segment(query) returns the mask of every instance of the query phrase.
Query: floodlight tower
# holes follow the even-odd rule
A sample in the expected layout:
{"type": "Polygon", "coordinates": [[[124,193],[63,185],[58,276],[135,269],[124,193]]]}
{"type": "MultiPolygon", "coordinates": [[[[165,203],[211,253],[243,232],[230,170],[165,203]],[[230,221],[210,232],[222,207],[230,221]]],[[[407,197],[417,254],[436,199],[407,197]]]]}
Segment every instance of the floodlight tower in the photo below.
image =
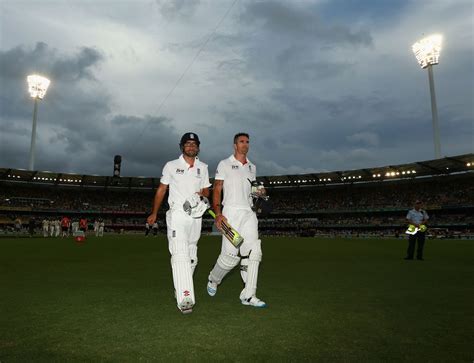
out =
{"type": "Polygon", "coordinates": [[[27,77],[28,86],[28,90],[32,98],[34,98],[34,106],[33,119],[31,141],[29,159],[29,171],[34,169],[35,154],[36,132],[36,123],[37,115],[38,101],[43,99],[50,84],[50,80],[46,78],[39,75],[34,74],[27,77]]]}
{"type": "Polygon", "coordinates": [[[429,83],[431,99],[432,120],[433,126],[435,156],[437,159],[441,158],[441,151],[439,131],[438,118],[433,72],[433,65],[439,64],[439,57],[441,49],[442,40],[442,36],[438,34],[435,34],[424,38],[413,44],[412,49],[418,62],[422,69],[428,68],[429,83]]]}

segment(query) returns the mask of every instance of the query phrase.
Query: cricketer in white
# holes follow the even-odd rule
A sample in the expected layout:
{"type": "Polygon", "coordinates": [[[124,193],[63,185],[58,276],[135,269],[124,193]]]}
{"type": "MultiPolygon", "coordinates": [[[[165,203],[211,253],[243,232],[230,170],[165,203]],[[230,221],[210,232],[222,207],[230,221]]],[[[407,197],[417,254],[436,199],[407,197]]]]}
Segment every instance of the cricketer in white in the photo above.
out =
{"type": "MultiPolygon", "coordinates": [[[[220,230],[222,220],[227,220],[233,228],[237,230],[245,240],[238,249],[223,236],[221,252],[214,267],[209,274],[207,289],[209,295],[214,296],[220,283],[227,273],[240,263],[241,276],[245,285],[240,295],[241,304],[260,308],[266,307],[266,303],[256,297],[259,265],[262,259],[261,241],[258,237],[258,222],[256,214],[252,209],[251,182],[256,180],[256,166],[246,158],[249,150],[249,135],[245,133],[239,133],[234,136],[234,154],[218,163],[213,191],[213,208],[216,214],[216,225],[220,230]],[[221,194],[223,190],[224,196],[222,202],[223,208],[221,212],[221,194]]],[[[264,194],[266,190],[262,188],[259,192],[264,194]]]]}
{"type": "Polygon", "coordinates": [[[178,308],[184,313],[190,313],[196,301],[194,292],[193,273],[198,261],[197,254],[197,244],[201,234],[202,217],[195,218],[183,210],[183,204],[187,201],[194,205],[198,204],[201,196],[208,197],[210,184],[209,180],[208,165],[200,161],[197,157],[199,150],[200,142],[198,136],[194,133],[187,133],[182,136],[180,143],[182,154],[178,159],[169,162],[164,166],[160,184],[156,192],[151,215],[146,220],[151,225],[156,221],[158,213],[169,186],[168,203],[170,207],[166,214],[167,232],[176,299],[178,308]]]}

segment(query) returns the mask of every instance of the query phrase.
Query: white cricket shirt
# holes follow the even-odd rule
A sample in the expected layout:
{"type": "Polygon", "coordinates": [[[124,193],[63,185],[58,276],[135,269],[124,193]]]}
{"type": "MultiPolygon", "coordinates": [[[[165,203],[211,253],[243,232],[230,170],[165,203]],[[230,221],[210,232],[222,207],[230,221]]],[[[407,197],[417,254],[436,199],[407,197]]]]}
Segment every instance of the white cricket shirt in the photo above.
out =
{"type": "Polygon", "coordinates": [[[188,197],[204,188],[207,188],[211,186],[209,180],[208,165],[196,158],[193,166],[192,167],[187,163],[182,154],[178,159],[170,161],[164,166],[160,182],[163,184],[169,185],[169,193],[168,202],[171,209],[176,208],[181,209],[185,201],[188,197]]]}
{"type": "Polygon", "coordinates": [[[232,154],[230,157],[221,161],[218,165],[215,178],[217,180],[223,180],[223,185],[224,197],[222,203],[224,206],[242,209],[251,209],[252,201],[250,196],[251,190],[251,181],[256,181],[256,166],[247,159],[247,163],[243,164],[234,157],[232,154]]]}

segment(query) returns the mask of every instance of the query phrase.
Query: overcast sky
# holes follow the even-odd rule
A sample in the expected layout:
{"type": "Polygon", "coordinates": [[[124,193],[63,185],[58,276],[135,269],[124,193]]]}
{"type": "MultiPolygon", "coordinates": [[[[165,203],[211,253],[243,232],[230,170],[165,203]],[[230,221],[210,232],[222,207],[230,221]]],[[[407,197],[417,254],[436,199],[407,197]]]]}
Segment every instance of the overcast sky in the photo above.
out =
{"type": "Polygon", "coordinates": [[[65,1],[0,0],[0,167],[27,168],[30,145],[33,103],[27,92],[26,75],[37,72],[51,78],[51,86],[38,111],[36,170],[112,175],[114,154],[123,155],[122,175],[159,176],[165,162],[179,155],[178,141],[184,132],[193,131],[201,138],[201,159],[209,164],[212,177],[218,161],[232,154],[232,135],[243,130],[251,135],[250,160],[257,164],[258,175],[276,175],[352,169],[433,159],[434,153],[430,101],[427,71],[419,68],[410,46],[425,34],[442,33],[444,40],[440,63],[434,69],[440,123],[442,156],[450,156],[474,152],[474,2],[470,0],[305,0],[296,1],[216,0],[132,0],[85,0],[65,1]]]}

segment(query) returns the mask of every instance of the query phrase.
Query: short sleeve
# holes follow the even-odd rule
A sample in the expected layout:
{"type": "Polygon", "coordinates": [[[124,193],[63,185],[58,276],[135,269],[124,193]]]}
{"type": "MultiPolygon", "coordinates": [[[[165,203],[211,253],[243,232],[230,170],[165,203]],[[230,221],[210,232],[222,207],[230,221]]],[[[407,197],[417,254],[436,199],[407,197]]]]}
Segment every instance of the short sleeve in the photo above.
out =
{"type": "Polygon", "coordinates": [[[161,180],[160,178],[160,183],[167,185],[169,185],[171,181],[172,176],[171,171],[170,165],[168,162],[164,167],[162,173],[161,180]]]}
{"type": "Polygon", "coordinates": [[[204,169],[204,173],[203,177],[201,181],[201,189],[208,188],[212,185],[211,184],[209,180],[209,176],[208,167],[206,164],[206,167],[204,169]]]}
{"type": "Polygon", "coordinates": [[[251,181],[256,181],[257,179],[257,169],[255,165],[252,165],[252,167],[254,171],[253,176],[253,180],[251,181]]]}
{"type": "Polygon", "coordinates": [[[216,168],[216,172],[215,179],[218,180],[225,180],[225,165],[223,161],[221,161],[218,165],[217,170],[216,168]]]}

